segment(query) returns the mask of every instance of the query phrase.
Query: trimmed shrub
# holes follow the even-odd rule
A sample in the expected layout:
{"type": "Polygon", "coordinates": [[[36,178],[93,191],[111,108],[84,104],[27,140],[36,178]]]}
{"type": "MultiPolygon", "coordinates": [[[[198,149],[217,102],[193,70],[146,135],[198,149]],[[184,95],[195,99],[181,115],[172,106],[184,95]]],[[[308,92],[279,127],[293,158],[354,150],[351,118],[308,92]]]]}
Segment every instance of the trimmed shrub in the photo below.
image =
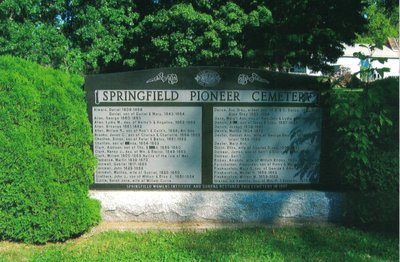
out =
{"type": "Polygon", "coordinates": [[[39,243],[50,241],[62,241],[84,232],[100,220],[99,203],[89,198],[88,191],[96,163],[90,147],[91,139],[91,129],[88,121],[83,89],[83,78],[40,66],[24,60],[3,55],[0,59],[0,221],[0,238],[9,240],[39,243]]]}

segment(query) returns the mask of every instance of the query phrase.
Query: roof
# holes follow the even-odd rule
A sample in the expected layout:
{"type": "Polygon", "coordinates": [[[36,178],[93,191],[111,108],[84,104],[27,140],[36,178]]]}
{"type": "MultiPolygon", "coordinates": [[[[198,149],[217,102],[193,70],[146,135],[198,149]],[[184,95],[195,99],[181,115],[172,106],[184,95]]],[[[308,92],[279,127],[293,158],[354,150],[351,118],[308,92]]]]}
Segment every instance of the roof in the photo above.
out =
{"type": "Polygon", "coordinates": [[[391,38],[388,38],[388,44],[391,49],[395,51],[399,51],[399,39],[393,37],[389,37],[391,38]]]}
{"type": "MultiPolygon", "coordinates": [[[[399,53],[399,51],[394,50],[387,46],[383,46],[382,49],[376,48],[375,49],[372,54],[372,57],[381,58],[394,58],[398,59],[400,58],[399,53]]],[[[366,47],[367,45],[354,44],[353,46],[348,46],[350,45],[343,44],[344,48],[344,57],[354,57],[353,53],[359,52],[363,53],[365,55],[370,55],[370,49],[366,47]]]]}

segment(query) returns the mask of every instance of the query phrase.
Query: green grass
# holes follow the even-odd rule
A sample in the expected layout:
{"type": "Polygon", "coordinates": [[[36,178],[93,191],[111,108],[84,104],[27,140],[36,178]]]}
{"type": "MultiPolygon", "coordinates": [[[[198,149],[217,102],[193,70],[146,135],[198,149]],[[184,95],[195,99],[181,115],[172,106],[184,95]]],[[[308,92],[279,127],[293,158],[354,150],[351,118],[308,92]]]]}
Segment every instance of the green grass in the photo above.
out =
{"type": "Polygon", "coordinates": [[[332,226],[323,226],[319,227],[290,227],[271,229],[263,229],[211,230],[203,232],[184,231],[180,232],[156,232],[140,233],[111,231],[68,241],[64,243],[53,243],[41,246],[4,242],[0,242],[0,261],[157,261],[398,261],[399,257],[398,250],[399,236],[370,233],[348,228],[332,226]]]}

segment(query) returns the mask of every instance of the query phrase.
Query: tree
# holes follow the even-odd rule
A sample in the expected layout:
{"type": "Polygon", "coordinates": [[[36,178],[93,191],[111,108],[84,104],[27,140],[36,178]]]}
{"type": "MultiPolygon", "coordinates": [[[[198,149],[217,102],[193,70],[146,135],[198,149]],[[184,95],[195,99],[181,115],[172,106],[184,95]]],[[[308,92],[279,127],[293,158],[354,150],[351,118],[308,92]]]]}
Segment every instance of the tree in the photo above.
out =
{"type": "Polygon", "coordinates": [[[364,33],[357,35],[357,42],[365,44],[372,44],[380,46],[387,42],[388,37],[398,37],[398,28],[399,22],[398,17],[399,9],[397,5],[393,5],[390,1],[368,1],[368,4],[363,11],[368,22],[366,25],[366,29],[364,33]]]}
{"type": "Polygon", "coordinates": [[[43,1],[35,0],[17,1],[5,0],[0,5],[0,45],[0,54],[9,54],[21,56],[47,65],[72,71],[82,71],[86,73],[128,70],[165,66],[211,65],[253,67],[267,67],[271,69],[284,70],[298,63],[316,70],[327,69],[326,63],[335,61],[342,53],[342,43],[351,44],[355,38],[355,33],[362,33],[364,19],[361,13],[363,7],[360,0],[321,1],[317,0],[273,0],[269,1],[253,0],[213,1],[197,0],[185,1],[155,0],[131,1],[103,0],[99,1],[81,0],[71,0],[43,1]],[[24,33],[19,32],[20,27],[24,33]]]}
{"type": "Polygon", "coordinates": [[[215,31],[212,30],[213,19],[210,15],[194,10],[193,6],[189,4],[178,4],[167,10],[162,9],[153,14],[149,14],[143,19],[135,30],[135,34],[131,41],[139,40],[139,67],[145,68],[149,67],[172,66],[187,66],[197,62],[204,61],[211,52],[212,47],[218,45],[215,35],[215,31]]]}
{"type": "Polygon", "coordinates": [[[73,46],[81,51],[83,59],[85,62],[85,72],[111,71],[120,70],[127,66],[131,66],[135,65],[135,59],[129,59],[137,50],[136,42],[127,43],[127,37],[133,34],[133,30],[137,25],[139,14],[135,11],[136,7],[131,1],[104,0],[97,1],[78,0],[76,1],[69,1],[66,8],[67,12],[63,14],[63,32],[70,41],[73,46]]]}
{"type": "Polygon", "coordinates": [[[270,68],[284,69],[299,63],[314,69],[327,69],[326,63],[335,61],[342,53],[342,43],[350,44],[355,40],[355,32],[361,31],[364,21],[361,15],[362,6],[360,1],[337,1],[331,2],[311,0],[307,1],[287,1],[235,1],[226,3],[222,1],[216,1],[210,4],[205,1],[191,1],[190,8],[183,11],[182,4],[173,5],[168,1],[158,1],[160,11],[154,15],[149,15],[145,17],[140,26],[148,25],[139,29],[141,33],[141,46],[146,46],[138,55],[144,57],[138,67],[151,67],[155,65],[145,57],[151,57],[158,61],[163,60],[162,66],[198,64],[213,64],[229,66],[249,66],[256,67],[265,66],[270,68]],[[179,58],[182,62],[173,61],[173,57],[177,59],[186,48],[180,49],[181,45],[177,44],[178,40],[172,40],[171,36],[186,43],[191,42],[189,51],[195,54],[179,58]],[[190,16],[196,19],[178,24],[174,20],[177,16],[171,15],[179,9],[185,14],[187,20],[190,16]],[[193,37],[183,31],[187,32],[194,29],[197,41],[192,41],[193,37]],[[159,31],[150,29],[151,25],[153,20],[159,31]],[[200,18],[207,16],[207,26],[200,18]],[[179,52],[169,57],[170,52],[179,52]],[[163,26],[159,25],[162,20],[163,26]]]}
{"type": "Polygon", "coordinates": [[[64,11],[64,0],[50,1],[19,1],[5,0],[0,3],[0,54],[10,54],[28,59],[44,65],[63,68],[69,71],[80,71],[84,69],[79,66],[80,62],[76,59],[72,59],[76,54],[77,50],[71,49],[68,39],[61,31],[61,21],[57,16],[64,11]]]}
{"type": "Polygon", "coordinates": [[[271,11],[273,15],[274,23],[273,31],[271,32],[269,48],[274,50],[271,59],[277,67],[296,64],[298,62],[313,69],[327,69],[326,63],[335,61],[342,55],[343,43],[350,44],[354,41],[355,33],[361,31],[364,21],[361,15],[362,6],[360,1],[320,1],[316,0],[302,1],[288,0],[284,1],[275,0],[267,2],[267,6],[271,11]]]}

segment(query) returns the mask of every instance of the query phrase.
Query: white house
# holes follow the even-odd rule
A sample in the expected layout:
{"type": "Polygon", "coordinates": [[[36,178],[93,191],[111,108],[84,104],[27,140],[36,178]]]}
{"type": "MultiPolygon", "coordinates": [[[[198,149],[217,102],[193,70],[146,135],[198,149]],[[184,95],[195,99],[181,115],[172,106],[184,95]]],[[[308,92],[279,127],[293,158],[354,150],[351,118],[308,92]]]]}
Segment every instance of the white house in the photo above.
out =
{"type": "MultiPolygon", "coordinates": [[[[399,49],[395,50],[385,45],[382,49],[375,48],[372,52],[367,47],[357,44],[353,46],[345,46],[344,52],[343,56],[339,58],[335,64],[344,67],[349,68],[352,74],[360,71],[362,61],[358,58],[353,55],[354,53],[359,52],[363,53],[365,55],[369,55],[373,58],[384,58],[388,60],[382,64],[378,61],[373,61],[371,65],[373,69],[374,68],[381,68],[385,67],[390,69],[390,71],[384,73],[384,77],[397,76],[397,78],[400,74],[400,70],[399,63],[400,65],[399,54],[399,49]]],[[[372,78],[376,79],[380,78],[380,75],[376,75],[372,78]]]]}
{"type": "MultiPolygon", "coordinates": [[[[377,61],[372,61],[372,68],[381,68],[385,67],[390,69],[390,72],[384,72],[384,78],[393,76],[400,77],[400,61],[399,44],[397,39],[390,38],[388,42],[388,45],[386,45],[381,49],[376,48],[372,51],[364,45],[356,44],[352,46],[344,45],[344,54],[336,62],[332,64],[336,71],[348,72],[352,74],[359,72],[361,68],[363,62],[365,66],[366,61],[362,61],[358,58],[354,56],[354,53],[360,52],[373,58],[384,58],[388,60],[382,64],[377,61]]],[[[323,74],[320,72],[312,72],[309,68],[295,67],[290,70],[291,73],[301,73],[305,74],[319,76],[323,74]]],[[[375,80],[380,78],[379,74],[375,74],[371,77],[375,80]]]]}

